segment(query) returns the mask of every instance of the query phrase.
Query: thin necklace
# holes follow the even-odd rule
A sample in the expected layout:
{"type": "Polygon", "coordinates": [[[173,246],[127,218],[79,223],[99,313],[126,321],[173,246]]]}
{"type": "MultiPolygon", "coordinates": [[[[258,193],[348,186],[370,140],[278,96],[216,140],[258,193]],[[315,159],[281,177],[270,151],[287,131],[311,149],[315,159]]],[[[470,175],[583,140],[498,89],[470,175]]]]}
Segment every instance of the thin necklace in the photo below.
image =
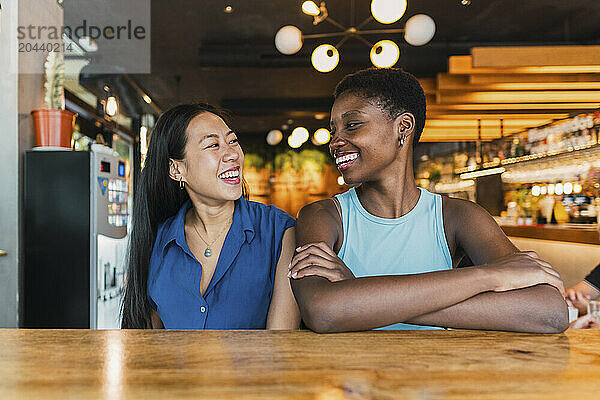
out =
{"type": "MultiPolygon", "coordinates": [[[[212,253],[211,247],[221,236],[230,225],[232,221],[233,217],[232,218],[227,224],[226,223],[223,229],[214,240],[210,243],[207,242],[200,234],[196,227],[196,224],[193,224],[194,229],[200,238],[207,246],[204,252],[204,256],[207,258],[211,257],[212,253]]],[[[200,220],[200,218],[196,212],[197,219],[200,220]]]]}

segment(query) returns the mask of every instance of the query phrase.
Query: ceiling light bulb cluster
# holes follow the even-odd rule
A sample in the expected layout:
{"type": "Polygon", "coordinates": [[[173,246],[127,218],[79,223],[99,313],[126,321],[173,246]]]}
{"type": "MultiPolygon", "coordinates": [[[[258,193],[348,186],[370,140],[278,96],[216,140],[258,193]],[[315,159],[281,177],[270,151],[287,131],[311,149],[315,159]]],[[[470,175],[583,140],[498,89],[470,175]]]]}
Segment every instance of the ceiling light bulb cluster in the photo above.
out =
{"type": "Polygon", "coordinates": [[[290,147],[295,149],[301,147],[309,138],[309,134],[308,130],[304,127],[296,127],[292,132],[292,133],[288,138],[288,144],[290,147]]]}
{"type": "Polygon", "coordinates": [[[395,22],[399,20],[404,14],[406,10],[407,4],[406,0],[395,0],[397,1],[389,0],[372,0],[371,5],[371,14],[373,15],[374,19],[381,23],[386,24],[390,24],[395,22]]]}
{"type": "Polygon", "coordinates": [[[328,130],[324,128],[319,128],[321,129],[316,130],[313,136],[313,143],[316,145],[323,145],[329,142],[331,138],[331,134],[330,134],[329,130],[328,130]]]}
{"type": "Polygon", "coordinates": [[[305,14],[313,16],[317,16],[321,13],[319,8],[314,1],[307,0],[309,1],[305,1],[302,5],[302,10],[305,14]]]}
{"type": "Polygon", "coordinates": [[[400,56],[400,50],[396,43],[390,40],[381,40],[375,44],[372,48],[370,52],[370,58],[372,62],[376,67],[383,68],[387,68],[391,67],[396,64],[400,56]]]}
{"type": "MultiPolygon", "coordinates": [[[[396,64],[400,56],[400,50],[397,44],[391,40],[381,40],[373,45],[365,39],[362,35],[389,33],[389,34],[404,33],[404,38],[406,42],[414,46],[421,46],[427,43],[433,38],[436,28],[432,18],[424,14],[419,14],[408,19],[403,29],[363,30],[360,29],[373,19],[383,24],[390,24],[399,20],[405,13],[407,6],[406,0],[371,0],[371,16],[355,27],[345,27],[331,18],[326,7],[325,2],[321,2],[319,7],[313,0],[307,0],[302,3],[302,13],[313,17],[313,24],[316,25],[323,21],[327,21],[342,31],[340,32],[305,35],[296,26],[288,25],[283,27],[275,34],[275,45],[279,52],[286,55],[296,54],[302,47],[305,39],[329,38],[337,36],[343,38],[335,45],[327,43],[319,45],[313,50],[311,57],[311,63],[316,70],[324,73],[332,71],[338,64],[340,60],[339,48],[348,38],[355,38],[371,46],[370,58],[374,66],[381,68],[388,68],[396,64]]],[[[352,2],[351,7],[355,7],[352,2]]]]}
{"type": "Polygon", "coordinates": [[[329,72],[334,69],[337,65],[339,61],[339,53],[336,47],[329,44],[324,44],[319,46],[314,50],[312,54],[311,59],[312,64],[317,71],[324,73],[329,72]]]}
{"type": "Polygon", "coordinates": [[[278,144],[282,141],[283,137],[283,133],[279,130],[271,130],[267,135],[266,140],[269,145],[274,146],[278,144]]]}
{"type": "MultiPolygon", "coordinates": [[[[311,138],[310,134],[307,128],[300,126],[293,129],[292,133],[288,136],[287,141],[290,147],[295,149],[300,147],[310,139],[315,146],[320,146],[328,143],[331,139],[331,135],[328,129],[324,128],[320,128],[315,131],[311,138]]],[[[266,140],[269,145],[274,146],[278,145],[283,140],[283,134],[281,130],[270,130],[266,136],[266,140]]]]}

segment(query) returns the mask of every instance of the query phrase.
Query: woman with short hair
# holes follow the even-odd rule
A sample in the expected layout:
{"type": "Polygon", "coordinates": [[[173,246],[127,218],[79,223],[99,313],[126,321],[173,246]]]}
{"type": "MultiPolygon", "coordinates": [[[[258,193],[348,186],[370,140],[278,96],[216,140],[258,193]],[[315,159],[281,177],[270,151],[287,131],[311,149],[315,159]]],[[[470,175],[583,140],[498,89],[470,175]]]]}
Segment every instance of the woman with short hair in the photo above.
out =
{"type": "Polygon", "coordinates": [[[345,193],[305,206],[299,213],[296,230],[298,248],[289,273],[305,325],[318,332],[354,331],[378,328],[395,329],[433,329],[445,327],[533,332],[563,332],[569,325],[562,281],[550,265],[531,252],[519,252],[488,213],[476,204],[431,193],[416,186],[413,171],[413,150],[425,126],[426,108],[425,95],[416,78],[401,69],[366,69],[345,77],[337,86],[330,119],[332,136],[329,149],[345,182],[353,187],[345,193]],[[458,268],[464,258],[473,262],[474,266],[458,268]]]}

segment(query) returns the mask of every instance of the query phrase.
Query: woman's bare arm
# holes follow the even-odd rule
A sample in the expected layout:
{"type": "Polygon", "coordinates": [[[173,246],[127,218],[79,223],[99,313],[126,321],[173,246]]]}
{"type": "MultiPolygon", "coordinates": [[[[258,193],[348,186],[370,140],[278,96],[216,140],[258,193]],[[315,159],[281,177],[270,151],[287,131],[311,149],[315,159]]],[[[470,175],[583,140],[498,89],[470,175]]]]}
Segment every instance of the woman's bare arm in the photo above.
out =
{"type": "Polygon", "coordinates": [[[151,319],[152,329],[164,329],[164,325],[161,319],[156,310],[152,309],[151,315],[151,319]]]}
{"type": "MultiPolygon", "coordinates": [[[[483,293],[451,307],[433,313],[422,315],[408,322],[416,324],[472,329],[486,329],[548,333],[561,332],[568,328],[568,311],[563,297],[557,289],[549,285],[539,285],[501,293],[483,293]]],[[[476,204],[461,200],[445,198],[443,203],[445,228],[453,235],[457,246],[461,246],[475,264],[487,264],[495,259],[518,251],[488,213],[476,204]]]]}
{"type": "Polygon", "coordinates": [[[289,264],[294,253],[295,245],[295,228],[290,228],[286,230],[282,239],[282,250],[277,265],[272,299],[269,309],[267,319],[267,329],[280,330],[290,330],[299,328],[300,320],[300,313],[293,294],[287,274],[289,264]]]}
{"type": "MultiPolygon", "coordinates": [[[[477,267],[472,267],[456,270],[434,272],[425,274],[377,277],[370,277],[331,282],[319,276],[310,276],[292,281],[292,286],[305,323],[313,330],[323,332],[365,330],[411,320],[419,316],[432,313],[453,306],[481,293],[493,290],[503,290],[506,276],[512,276],[518,262],[529,263],[526,276],[515,277],[514,282],[508,283],[517,287],[524,282],[532,279],[533,269],[537,268],[535,260],[528,260],[526,255],[516,255],[488,270],[477,267]]],[[[337,238],[339,219],[332,210],[332,202],[319,202],[303,208],[298,218],[296,236],[299,245],[317,242],[323,242],[333,248],[337,238]]],[[[550,280],[549,276],[543,278],[550,280]]]]}

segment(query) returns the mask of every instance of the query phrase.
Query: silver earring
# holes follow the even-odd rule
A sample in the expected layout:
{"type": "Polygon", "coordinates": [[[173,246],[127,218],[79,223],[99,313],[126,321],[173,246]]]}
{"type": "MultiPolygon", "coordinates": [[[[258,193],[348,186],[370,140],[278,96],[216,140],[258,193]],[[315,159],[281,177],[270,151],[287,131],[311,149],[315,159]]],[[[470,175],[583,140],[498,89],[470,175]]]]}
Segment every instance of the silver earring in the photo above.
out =
{"type": "Polygon", "coordinates": [[[403,135],[400,140],[401,147],[402,145],[403,147],[405,138],[403,135]]]}

